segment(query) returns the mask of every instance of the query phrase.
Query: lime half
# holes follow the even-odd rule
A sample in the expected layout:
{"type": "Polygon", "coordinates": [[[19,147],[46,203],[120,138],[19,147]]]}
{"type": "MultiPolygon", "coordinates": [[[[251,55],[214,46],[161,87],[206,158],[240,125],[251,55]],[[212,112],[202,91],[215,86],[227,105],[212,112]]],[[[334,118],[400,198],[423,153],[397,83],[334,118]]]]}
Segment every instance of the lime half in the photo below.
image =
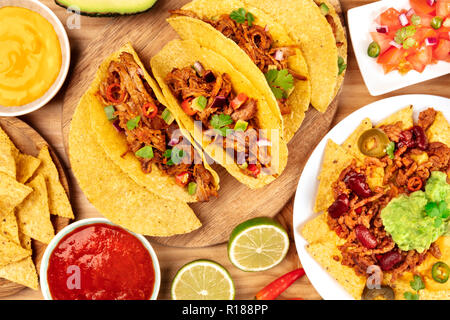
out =
{"type": "Polygon", "coordinates": [[[269,269],[279,264],[287,254],[289,247],[289,238],[287,233],[281,225],[272,219],[265,217],[259,217],[243,222],[234,229],[231,234],[228,246],[228,254],[231,261],[236,267],[244,271],[260,271],[269,269]]]}
{"type": "Polygon", "coordinates": [[[233,300],[235,295],[235,290],[233,281],[227,270],[219,264],[210,260],[195,260],[183,266],[177,273],[172,283],[171,294],[173,300],[233,300]]]}

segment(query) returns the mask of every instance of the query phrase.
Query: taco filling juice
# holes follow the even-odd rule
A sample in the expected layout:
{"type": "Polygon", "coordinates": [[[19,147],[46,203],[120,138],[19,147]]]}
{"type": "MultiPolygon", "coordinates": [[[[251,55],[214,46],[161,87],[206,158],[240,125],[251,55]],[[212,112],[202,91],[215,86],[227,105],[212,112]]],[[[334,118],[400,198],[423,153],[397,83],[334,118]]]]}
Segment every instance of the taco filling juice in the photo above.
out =
{"type": "Polygon", "coordinates": [[[201,63],[197,61],[191,66],[187,66],[181,69],[175,68],[166,76],[165,80],[173,94],[180,102],[184,113],[202,124],[202,129],[212,136],[215,142],[219,142],[219,137],[224,148],[228,154],[232,154],[241,171],[249,177],[257,178],[261,173],[268,174],[273,174],[270,168],[271,159],[270,152],[271,142],[264,137],[259,131],[259,125],[256,117],[258,105],[257,99],[249,98],[245,92],[235,93],[233,90],[230,76],[226,73],[219,73],[215,74],[210,70],[205,70],[201,63]]]}
{"type": "Polygon", "coordinates": [[[217,189],[214,182],[214,178],[202,163],[196,163],[201,157],[189,141],[187,144],[180,134],[179,127],[169,110],[157,100],[153,91],[145,79],[142,71],[130,53],[123,52],[118,60],[110,62],[107,73],[100,85],[97,96],[104,105],[104,111],[111,123],[118,131],[123,132],[126,138],[128,149],[124,155],[130,151],[139,159],[143,173],[151,174],[153,163],[165,174],[174,178],[177,184],[185,188],[188,193],[196,196],[198,201],[208,201],[211,196],[217,196],[217,189]]]}

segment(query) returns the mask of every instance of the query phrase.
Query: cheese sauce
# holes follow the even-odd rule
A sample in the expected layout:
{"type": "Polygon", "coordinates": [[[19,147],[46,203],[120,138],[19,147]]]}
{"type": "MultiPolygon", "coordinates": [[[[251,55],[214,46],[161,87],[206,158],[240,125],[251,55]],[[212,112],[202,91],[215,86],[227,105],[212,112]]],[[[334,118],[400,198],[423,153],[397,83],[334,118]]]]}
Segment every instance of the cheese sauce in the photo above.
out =
{"type": "Polygon", "coordinates": [[[25,105],[41,97],[52,85],[58,76],[62,62],[60,43],[53,27],[46,19],[39,14],[28,9],[16,7],[2,7],[0,11],[0,105],[9,107],[25,105]]]}

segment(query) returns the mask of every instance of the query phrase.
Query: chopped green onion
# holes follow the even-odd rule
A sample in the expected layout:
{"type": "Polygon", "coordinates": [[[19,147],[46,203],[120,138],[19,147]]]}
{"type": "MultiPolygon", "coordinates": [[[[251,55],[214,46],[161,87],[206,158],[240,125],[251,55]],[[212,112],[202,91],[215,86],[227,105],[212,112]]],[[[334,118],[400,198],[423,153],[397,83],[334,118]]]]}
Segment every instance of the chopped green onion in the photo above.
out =
{"type": "Polygon", "coordinates": [[[190,195],[194,195],[196,192],[197,188],[197,184],[194,182],[190,182],[188,185],[188,194],[190,195]]]}
{"type": "Polygon", "coordinates": [[[321,3],[320,5],[320,9],[323,15],[327,15],[329,13],[329,9],[327,5],[325,3],[321,3]]]}
{"type": "Polygon", "coordinates": [[[238,120],[235,125],[234,128],[235,131],[244,131],[246,130],[248,126],[248,122],[243,120],[238,120]]]}
{"type": "Polygon", "coordinates": [[[203,96],[198,96],[200,97],[196,97],[193,101],[192,99],[191,106],[191,108],[195,110],[202,111],[204,110],[207,104],[207,98],[203,96]]]}
{"type": "Polygon", "coordinates": [[[134,118],[129,120],[127,123],[127,126],[128,130],[132,130],[136,128],[136,126],[137,128],[140,121],[141,117],[139,116],[138,116],[134,118]]]}
{"type": "Polygon", "coordinates": [[[111,121],[116,119],[118,117],[114,116],[115,111],[116,111],[114,106],[113,105],[109,105],[109,106],[104,107],[104,111],[106,115],[108,120],[111,121]]]}
{"type": "Polygon", "coordinates": [[[144,146],[135,153],[136,156],[146,159],[152,159],[154,156],[153,150],[151,146],[144,146]]]}
{"type": "Polygon", "coordinates": [[[175,120],[173,116],[170,111],[166,108],[162,113],[161,115],[164,121],[169,125],[175,120]]]}
{"type": "Polygon", "coordinates": [[[164,157],[167,158],[171,158],[171,155],[172,149],[167,149],[163,154],[164,157]]]}
{"type": "Polygon", "coordinates": [[[375,58],[379,56],[380,52],[380,47],[378,43],[374,41],[369,45],[368,50],[367,52],[370,57],[375,58]]]}
{"type": "Polygon", "coordinates": [[[431,27],[435,29],[439,29],[442,25],[443,19],[442,17],[437,16],[432,19],[430,25],[431,23],[431,27]]]}
{"type": "Polygon", "coordinates": [[[411,16],[411,22],[413,25],[417,25],[416,26],[421,24],[421,17],[415,14],[411,16]]]}

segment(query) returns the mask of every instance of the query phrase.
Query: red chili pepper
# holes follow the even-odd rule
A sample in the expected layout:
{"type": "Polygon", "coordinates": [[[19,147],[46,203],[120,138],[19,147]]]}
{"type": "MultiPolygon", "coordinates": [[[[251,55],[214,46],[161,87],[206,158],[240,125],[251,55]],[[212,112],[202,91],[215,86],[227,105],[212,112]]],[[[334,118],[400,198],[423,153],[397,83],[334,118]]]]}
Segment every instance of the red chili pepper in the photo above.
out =
{"type": "Polygon", "coordinates": [[[158,111],[158,110],[157,106],[153,103],[147,103],[142,106],[143,113],[147,118],[152,119],[157,115],[158,111]]]}
{"type": "Polygon", "coordinates": [[[175,180],[177,184],[183,187],[184,187],[188,184],[190,176],[189,172],[187,172],[185,171],[175,176],[175,180]]]}
{"type": "Polygon", "coordinates": [[[196,114],[197,112],[197,110],[193,109],[191,106],[192,97],[188,99],[184,100],[181,105],[181,106],[183,110],[187,115],[192,116],[196,114]]]}
{"type": "Polygon", "coordinates": [[[235,110],[239,108],[248,100],[248,96],[244,93],[239,93],[231,102],[231,107],[235,110]]]}
{"type": "Polygon", "coordinates": [[[408,179],[407,186],[408,190],[412,192],[420,190],[422,188],[423,184],[422,180],[418,177],[410,177],[412,178],[408,179]]]}
{"type": "Polygon", "coordinates": [[[121,92],[121,86],[117,83],[113,83],[107,87],[106,94],[109,101],[116,104],[122,103],[125,98],[126,91],[121,92]],[[116,98],[115,94],[119,96],[119,98],[116,98]]]}
{"type": "Polygon", "coordinates": [[[303,268],[299,268],[284,275],[272,282],[261,290],[261,291],[256,294],[255,299],[258,300],[274,300],[298,279],[306,274],[303,268]]]}
{"type": "Polygon", "coordinates": [[[260,172],[260,168],[255,164],[249,164],[248,166],[248,170],[251,171],[252,175],[255,177],[257,177],[258,176],[260,172]]]}

